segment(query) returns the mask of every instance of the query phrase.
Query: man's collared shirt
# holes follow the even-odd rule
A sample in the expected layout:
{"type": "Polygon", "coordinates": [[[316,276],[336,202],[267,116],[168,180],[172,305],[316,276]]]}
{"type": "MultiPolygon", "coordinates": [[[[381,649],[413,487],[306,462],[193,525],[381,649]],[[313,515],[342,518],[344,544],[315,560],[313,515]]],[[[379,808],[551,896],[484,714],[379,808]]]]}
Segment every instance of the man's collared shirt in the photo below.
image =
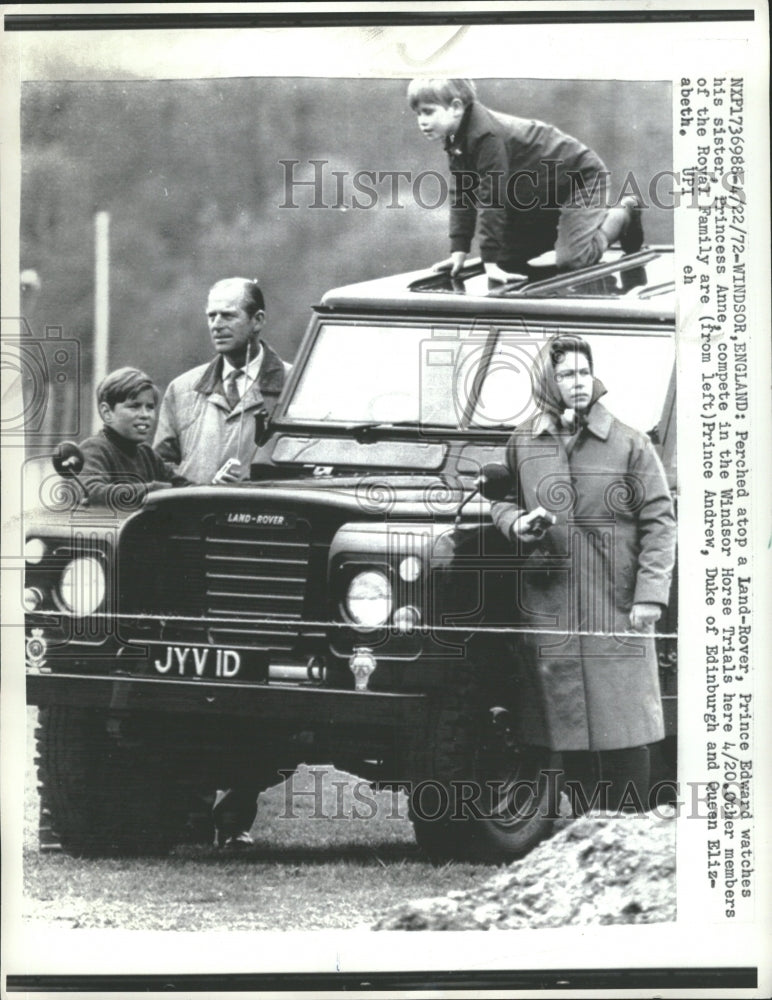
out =
{"type": "Polygon", "coordinates": [[[252,358],[247,366],[238,368],[231,363],[227,357],[223,356],[222,380],[223,386],[232,372],[238,372],[234,379],[239,398],[242,399],[248,387],[256,383],[260,372],[265,354],[262,343],[259,343],[256,356],[252,358]]]}

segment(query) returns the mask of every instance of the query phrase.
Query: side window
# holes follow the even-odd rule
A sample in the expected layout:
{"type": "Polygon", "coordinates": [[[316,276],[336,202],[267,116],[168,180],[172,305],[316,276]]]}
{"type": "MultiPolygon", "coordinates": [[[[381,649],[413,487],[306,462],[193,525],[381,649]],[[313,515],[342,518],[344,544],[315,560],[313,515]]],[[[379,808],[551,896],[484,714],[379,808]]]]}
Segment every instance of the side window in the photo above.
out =
{"type": "Polygon", "coordinates": [[[645,433],[660,428],[673,369],[675,353],[672,335],[652,335],[615,333],[586,336],[593,352],[595,373],[608,390],[602,401],[614,415],[623,422],[645,433]]]}

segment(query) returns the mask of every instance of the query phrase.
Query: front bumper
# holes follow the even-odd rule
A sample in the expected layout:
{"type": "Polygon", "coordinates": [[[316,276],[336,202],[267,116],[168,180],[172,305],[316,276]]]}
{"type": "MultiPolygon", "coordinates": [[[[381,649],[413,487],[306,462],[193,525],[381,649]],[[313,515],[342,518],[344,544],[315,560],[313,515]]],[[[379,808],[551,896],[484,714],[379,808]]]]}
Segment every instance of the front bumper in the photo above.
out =
{"type": "Polygon", "coordinates": [[[404,694],[334,690],[277,683],[258,685],[232,682],[224,683],[149,678],[57,673],[27,673],[27,703],[41,707],[68,705],[101,709],[108,713],[144,713],[263,719],[271,722],[284,721],[313,728],[333,726],[365,726],[379,729],[422,730],[427,718],[428,698],[422,693],[404,694]]]}

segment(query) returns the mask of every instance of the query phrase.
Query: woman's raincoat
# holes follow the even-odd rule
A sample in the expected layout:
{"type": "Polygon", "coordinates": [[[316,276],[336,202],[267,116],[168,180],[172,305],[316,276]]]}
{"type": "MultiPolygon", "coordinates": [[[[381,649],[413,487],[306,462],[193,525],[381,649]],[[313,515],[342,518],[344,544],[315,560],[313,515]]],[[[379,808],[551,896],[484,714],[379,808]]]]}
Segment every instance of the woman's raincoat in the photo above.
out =
{"type": "Polygon", "coordinates": [[[563,405],[554,377],[548,344],[537,362],[534,378],[538,412],[514,432],[506,448],[506,461],[515,487],[505,501],[492,503],[493,522],[524,558],[516,560],[516,592],[512,596],[513,625],[525,628],[516,669],[523,714],[520,721],[522,741],[561,750],[604,750],[639,746],[664,738],[663,721],[654,638],[631,633],[629,614],[633,603],[667,604],[674,561],[675,525],[672,499],[659,458],[647,436],[621,423],[597,401],[606,391],[596,378],[591,404],[574,434],[562,428],[563,405]],[[539,542],[514,539],[510,530],[519,516],[542,505],[558,519],[539,542]]]}

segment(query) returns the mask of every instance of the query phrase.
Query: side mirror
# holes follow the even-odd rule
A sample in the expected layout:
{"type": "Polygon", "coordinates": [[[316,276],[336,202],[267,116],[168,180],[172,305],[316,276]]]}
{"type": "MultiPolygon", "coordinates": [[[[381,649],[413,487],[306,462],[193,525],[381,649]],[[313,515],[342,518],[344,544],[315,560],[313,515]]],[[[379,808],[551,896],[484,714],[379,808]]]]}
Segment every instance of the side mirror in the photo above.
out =
{"type": "Polygon", "coordinates": [[[57,473],[64,478],[76,478],[83,468],[84,462],[84,457],[78,445],[71,441],[64,441],[58,445],[52,456],[52,463],[57,473]]]}
{"type": "Polygon", "coordinates": [[[478,484],[480,494],[486,499],[490,501],[503,500],[510,491],[512,483],[509,471],[505,466],[495,463],[488,463],[482,468],[478,484]]]}
{"type": "Polygon", "coordinates": [[[482,468],[473,491],[464,498],[458,508],[455,521],[457,527],[461,522],[461,513],[469,502],[478,494],[491,501],[504,499],[511,489],[511,481],[509,471],[502,465],[495,463],[489,463],[482,468]]]}

